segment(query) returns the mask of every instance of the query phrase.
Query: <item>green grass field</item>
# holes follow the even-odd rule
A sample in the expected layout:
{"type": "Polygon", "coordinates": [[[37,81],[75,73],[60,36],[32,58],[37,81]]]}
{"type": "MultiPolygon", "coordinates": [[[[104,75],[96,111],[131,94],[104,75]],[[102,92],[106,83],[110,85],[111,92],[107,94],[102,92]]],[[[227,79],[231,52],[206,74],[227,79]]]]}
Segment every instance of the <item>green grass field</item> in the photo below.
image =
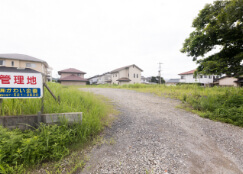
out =
{"type": "MultiPolygon", "coordinates": [[[[108,115],[113,112],[112,106],[108,105],[104,98],[98,97],[90,93],[83,92],[73,87],[64,87],[59,84],[49,83],[48,85],[56,96],[60,95],[61,101],[59,105],[46,90],[45,96],[45,113],[81,112],[83,112],[83,116],[82,125],[77,123],[70,125],[64,120],[61,125],[49,125],[41,124],[38,129],[28,130],[23,132],[17,129],[11,131],[0,126],[0,173],[24,173],[26,168],[40,164],[46,161],[55,161],[61,159],[69,154],[71,145],[78,144],[81,146],[89,141],[99,133],[101,132],[105,125],[106,125],[110,122],[108,115]]],[[[12,115],[35,114],[40,111],[41,105],[41,99],[4,99],[2,105],[2,115],[12,115]]]]}

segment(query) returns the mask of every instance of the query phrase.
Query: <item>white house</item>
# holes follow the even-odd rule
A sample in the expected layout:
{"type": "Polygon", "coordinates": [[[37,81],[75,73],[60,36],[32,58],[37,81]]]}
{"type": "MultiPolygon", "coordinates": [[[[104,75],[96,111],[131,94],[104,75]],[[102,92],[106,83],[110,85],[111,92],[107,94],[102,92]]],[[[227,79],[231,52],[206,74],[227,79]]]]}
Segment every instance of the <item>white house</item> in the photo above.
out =
{"type": "Polygon", "coordinates": [[[145,84],[149,84],[149,82],[147,78],[143,76],[141,76],[141,83],[145,84]]]}
{"type": "Polygon", "coordinates": [[[88,78],[90,85],[92,85],[97,84],[99,77],[99,75],[95,75],[95,76],[88,78]]]}
{"type": "Polygon", "coordinates": [[[219,76],[213,75],[200,75],[194,76],[194,72],[197,70],[190,70],[192,71],[184,72],[177,75],[180,75],[180,83],[199,83],[205,85],[213,84],[214,80],[218,78],[219,78],[219,76]]]}
{"type": "Polygon", "coordinates": [[[111,84],[119,84],[121,85],[126,84],[130,84],[141,83],[141,73],[143,70],[134,64],[132,65],[130,65],[119,68],[112,71],[111,72],[111,84]]]}
{"type": "Polygon", "coordinates": [[[111,82],[111,73],[109,72],[107,72],[99,76],[97,84],[110,84],[111,82]]]}

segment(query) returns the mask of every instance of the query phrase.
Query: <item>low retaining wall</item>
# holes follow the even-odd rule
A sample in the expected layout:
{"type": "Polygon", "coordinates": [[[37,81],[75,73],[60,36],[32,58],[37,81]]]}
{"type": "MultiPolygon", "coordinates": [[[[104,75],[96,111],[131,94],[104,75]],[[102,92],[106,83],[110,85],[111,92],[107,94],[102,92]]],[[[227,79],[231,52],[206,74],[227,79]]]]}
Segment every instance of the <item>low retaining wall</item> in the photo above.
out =
{"type": "Polygon", "coordinates": [[[30,129],[32,127],[37,128],[41,121],[42,122],[48,124],[56,124],[65,119],[70,123],[77,122],[82,122],[82,112],[75,112],[71,113],[61,113],[47,114],[43,114],[23,116],[0,116],[0,125],[2,125],[4,127],[11,129],[18,128],[22,130],[30,129]]]}

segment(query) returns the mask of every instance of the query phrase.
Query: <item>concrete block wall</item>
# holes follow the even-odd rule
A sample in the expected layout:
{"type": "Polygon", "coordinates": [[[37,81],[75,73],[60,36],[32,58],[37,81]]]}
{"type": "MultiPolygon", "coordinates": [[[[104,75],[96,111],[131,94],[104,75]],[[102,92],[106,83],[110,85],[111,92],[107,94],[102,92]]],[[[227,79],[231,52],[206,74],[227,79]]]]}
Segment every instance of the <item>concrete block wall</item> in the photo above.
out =
{"type": "Polygon", "coordinates": [[[81,123],[82,121],[82,112],[74,112],[72,113],[61,113],[36,115],[20,116],[0,116],[0,125],[2,125],[4,127],[11,129],[18,128],[22,130],[30,129],[34,127],[35,128],[37,128],[41,121],[42,122],[48,124],[57,124],[63,120],[64,119],[65,119],[70,123],[78,122],[81,123]]]}

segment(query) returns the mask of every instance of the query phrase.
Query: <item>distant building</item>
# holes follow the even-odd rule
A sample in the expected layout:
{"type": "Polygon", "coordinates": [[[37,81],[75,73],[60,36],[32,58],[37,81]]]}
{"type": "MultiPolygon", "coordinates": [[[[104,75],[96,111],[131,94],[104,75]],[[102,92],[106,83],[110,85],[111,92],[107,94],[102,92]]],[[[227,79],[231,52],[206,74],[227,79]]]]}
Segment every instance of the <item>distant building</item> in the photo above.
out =
{"type": "Polygon", "coordinates": [[[99,75],[96,75],[87,79],[89,81],[90,85],[94,85],[98,83],[99,75]]]}
{"type": "Polygon", "coordinates": [[[62,77],[58,80],[60,81],[62,85],[86,85],[87,79],[84,79],[84,74],[86,74],[86,73],[79,70],[72,68],[68,68],[70,69],[66,69],[59,71],[58,70],[58,74],[62,77]]]}
{"type": "Polygon", "coordinates": [[[243,86],[243,77],[238,78],[225,76],[218,79],[218,80],[214,82],[215,85],[224,86],[233,86],[238,87],[236,86],[241,87],[243,86]]]}
{"type": "Polygon", "coordinates": [[[22,54],[0,54],[0,66],[10,67],[14,67],[20,69],[25,69],[27,68],[32,69],[41,73],[43,74],[44,80],[51,81],[52,81],[52,68],[50,67],[49,66],[46,61],[30,56],[22,54]]]}
{"type": "Polygon", "coordinates": [[[150,83],[149,82],[147,78],[143,76],[141,76],[141,83],[146,84],[150,83]]]}
{"type": "Polygon", "coordinates": [[[141,83],[141,73],[143,70],[134,64],[132,65],[130,65],[119,68],[112,71],[111,72],[111,83],[114,84],[119,84],[121,85],[126,84],[130,84],[141,83]]]}
{"type": "Polygon", "coordinates": [[[97,84],[111,84],[111,73],[109,72],[107,72],[101,75],[100,74],[98,80],[97,84]]]}
{"type": "Polygon", "coordinates": [[[219,76],[213,75],[202,75],[200,74],[196,76],[195,77],[194,72],[197,70],[193,70],[185,72],[178,74],[179,76],[180,74],[180,83],[200,83],[198,84],[208,85],[213,84],[214,81],[219,78],[219,76]]]}
{"type": "Polygon", "coordinates": [[[152,77],[151,75],[150,77],[146,77],[146,81],[150,83],[151,83],[152,77]]]}
{"type": "Polygon", "coordinates": [[[169,79],[166,83],[166,84],[171,85],[175,85],[179,83],[180,83],[180,79],[169,79]]]}

